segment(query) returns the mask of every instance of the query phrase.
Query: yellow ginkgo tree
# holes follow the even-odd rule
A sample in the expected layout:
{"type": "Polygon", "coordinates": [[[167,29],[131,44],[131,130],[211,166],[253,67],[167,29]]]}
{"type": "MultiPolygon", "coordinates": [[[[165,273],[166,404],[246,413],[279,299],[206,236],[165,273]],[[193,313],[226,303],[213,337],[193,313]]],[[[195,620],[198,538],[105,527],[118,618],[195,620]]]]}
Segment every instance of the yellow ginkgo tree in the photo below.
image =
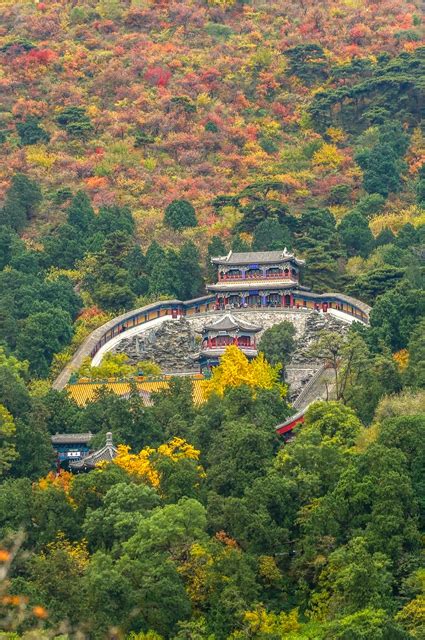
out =
{"type": "Polygon", "coordinates": [[[222,397],[226,389],[246,385],[254,389],[269,389],[278,388],[283,397],[286,393],[286,387],[279,382],[279,373],[281,369],[281,363],[272,366],[265,360],[264,356],[261,352],[257,357],[250,361],[236,345],[232,345],[227,348],[220,361],[219,365],[213,369],[211,378],[203,383],[205,395],[207,398],[214,393],[222,397]]]}
{"type": "MultiPolygon", "coordinates": [[[[178,463],[183,460],[191,460],[198,461],[201,452],[183,439],[175,437],[168,442],[161,445],[157,448],[146,447],[138,453],[131,453],[129,445],[118,445],[118,453],[112,463],[122,468],[135,478],[146,482],[154,487],[159,487],[161,482],[161,474],[158,467],[161,457],[166,458],[175,463],[178,463]]],[[[201,467],[197,467],[200,475],[204,472],[201,467]]]]}

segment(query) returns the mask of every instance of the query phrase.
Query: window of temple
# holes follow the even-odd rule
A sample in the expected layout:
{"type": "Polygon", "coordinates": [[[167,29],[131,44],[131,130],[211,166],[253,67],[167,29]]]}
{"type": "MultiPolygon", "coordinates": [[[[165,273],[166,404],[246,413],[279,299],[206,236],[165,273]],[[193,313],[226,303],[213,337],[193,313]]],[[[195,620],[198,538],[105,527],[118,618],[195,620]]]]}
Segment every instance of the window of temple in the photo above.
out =
{"type": "Polygon", "coordinates": [[[251,268],[253,269],[248,269],[246,272],[246,277],[249,278],[257,278],[262,276],[262,272],[260,269],[256,268],[251,268]]]}
{"type": "Polygon", "coordinates": [[[278,275],[282,275],[283,273],[281,268],[277,267],[272,267],[268,269],[266,273],[268,277],[269,276],[278,275]]]}

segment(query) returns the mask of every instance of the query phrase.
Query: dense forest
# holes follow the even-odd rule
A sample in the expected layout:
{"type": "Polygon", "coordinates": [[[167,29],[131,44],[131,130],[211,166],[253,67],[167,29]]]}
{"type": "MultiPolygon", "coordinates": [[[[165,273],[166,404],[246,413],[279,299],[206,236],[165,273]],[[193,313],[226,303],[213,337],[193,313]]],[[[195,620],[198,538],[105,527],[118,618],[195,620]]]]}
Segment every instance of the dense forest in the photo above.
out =
{"type": "Polygon", "coordinates": [[[402,0],[105,0],[16,2],[2,0],[0,17],[0,639],[103,640],[423,640],[425,636],[425,574],[423,559],[425,485],[425,140],[422,128],[425,62],[421,4],[402,0]],[[306,262],[301,282],[316,292],[339,291],[371,305],[370,326],[354,323],[344,337],[324,333],[315,346],[315,356],[333,364],[338,377],[335,399],[312,404],[290,441],[276,435],[275,426],[293,413],[279,373],[294,346],[287,326],[265,332],[261,348],[265,358],[253,368],[230,352],[203,405],[194,404],[189,381],[177,378],[146,407],[135,388],[125,400],[105,390],[83,408],[51,383],[90,332],[119,313],[161,299],[198,297],[217,276],[209,258],[233,251],[281,249],[285,246],[306,262]],[[92,432],[97,448],[111,431],[119,452],[117,459],[86,474],[56,473],[51,434],[92,432]]]}

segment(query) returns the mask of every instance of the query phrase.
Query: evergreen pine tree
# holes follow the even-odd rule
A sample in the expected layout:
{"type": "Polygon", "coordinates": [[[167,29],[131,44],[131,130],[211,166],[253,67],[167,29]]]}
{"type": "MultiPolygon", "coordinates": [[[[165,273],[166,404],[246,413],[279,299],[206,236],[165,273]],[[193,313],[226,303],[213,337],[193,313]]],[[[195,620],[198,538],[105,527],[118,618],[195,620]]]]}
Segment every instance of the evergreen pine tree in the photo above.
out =
{"type": "Polygon", "coordinates": [[[94,211],[87,195],[84,191],[78,191],[76,195],[73,198],[67,212],[68,219],[68,223],[85,233],[90,229],[91,224],[95,217],[94,211]]]}

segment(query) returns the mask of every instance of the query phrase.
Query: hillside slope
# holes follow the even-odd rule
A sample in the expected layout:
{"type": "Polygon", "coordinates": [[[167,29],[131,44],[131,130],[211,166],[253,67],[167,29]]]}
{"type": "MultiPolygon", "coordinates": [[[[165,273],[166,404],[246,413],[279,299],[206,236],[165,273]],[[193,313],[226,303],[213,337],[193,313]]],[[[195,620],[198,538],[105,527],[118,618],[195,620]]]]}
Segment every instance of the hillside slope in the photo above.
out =
{"type": "MultiPolygon", "coordinates": [[[[412,131],[420,119],[417,79],[421,27],[419,3],[393,1],[275,2],[223,0],[171,2],[101,0],[97,2],[26,2],[1,5],[1,125],[0,159],[2,166],[0,188],[4,192],[14,171],[26,173],[40,182],[45,198],[34,224],[36,235],[63,221],[69,194],[86,189],[95,207],[116,203],[129,205],[135,215],[140,238],[175,243],[175,236],[162,226],[163,208],[175,199],[184,198],[195,205],[200,228],[187,233],[201,243],[214,232],[227,238],[240,214],[211,207],[214,196],[237,193],[252,182],[263,180],[284,182],[286,190],[277,198],[297,214],[308,205],[330,205],[339,219],[361,195],[362,170],[354,158],[359,149],[370,141],[358,137],[370,125],[380,124],[387,116],[400,118],[412,131]],[[333,90],[345,91],[366,84],[355,97],[340,97],[329,110],[333,90]],[[69,107],[77,107],[77,113],[64,113],[69,107]],[[377,85],[385,75],[388,86],[377,85]]],[[[413,186],[424,145],[418,132],[406,152],[408,164],[398,194],[392,194],[385,210],[390,212],[409,209],[403,220],[415,217],[413,186]]]]}

